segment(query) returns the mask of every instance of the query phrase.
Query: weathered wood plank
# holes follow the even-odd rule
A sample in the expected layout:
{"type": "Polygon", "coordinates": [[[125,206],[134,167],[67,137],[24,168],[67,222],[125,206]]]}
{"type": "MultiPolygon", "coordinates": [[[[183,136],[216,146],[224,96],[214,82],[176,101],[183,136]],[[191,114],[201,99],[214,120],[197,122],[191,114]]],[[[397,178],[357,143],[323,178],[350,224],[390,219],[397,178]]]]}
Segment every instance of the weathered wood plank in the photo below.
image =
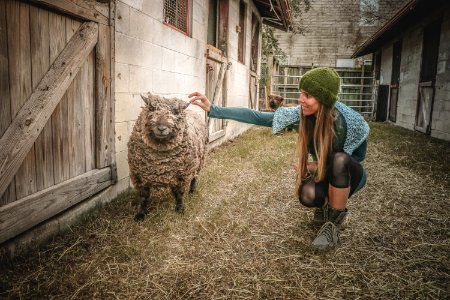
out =
{"type": "Polygon", "coordinates": [[[117,176],[116,151],[115,146],[115,100],[114,102],[115,96],[115,75],[114,77],[115,71],[115,20],[116,6],[116,2],[112,1],[109,4],[110,34],[109,46],[110,50],[110,57],[109,61],[110,65],[110,74],[112,74],[110,77],[110,96],[109,100],[110,104],[110,116],[111,124],[109,132],[111,144],[110,149],[111,173],[113,182],[116,183],[118,179],[117,176]]]}
{"type": "Polygon", "coordinates": [[[23,232],[76,204],[106,188],[111,184],[111,176],[109,168],[98,170],[93,170],[56,185],[4,206],[0,208],[0,243],[1,243],[23,232]]]}
{"type": "MultiPolygon", "coordinates": [[[[68,160],[69,162],[69,153],[68,144],[66,140],[68,134],[67,113],[68,99],[66,94],[64,94],[54,111],[52,115],[53,150],[54,174],[55,185],[70,178],[68,160]]],[[[50,12],[49,19],[49,26],[50,34],[49,32],[50,48],[50,63],[52,64],[60,54],[66,45],[66,19],[64,16],[50,12]]]]}
{"type": "Polygon", "coordinates": [[[92,51],[80,72],[82,72],[82,79],[84,83],[84,87],[82,90],[83,93],[82,98],[84,101],[84,143],[85,149],[82,150],[85,152],[85,166],[86,172],[95,168],[95,138],[94,134],[95,122],[95,101],[94,90],[95,68],[94,70],[95,62],[95,53],[96,52],[92,51]]]}
{"type": "MultiPolygon", "coordinates": [[[[30,40],[29,5],[18,1],[8,1],[6,4],[8,30],[9,64],[11,107],[11,118],[15,118],[32,92],[30,45],[30,40]]],[[[20,161],[14,162],[18,165],[14,168],[15,171],[8,180],[8,184],[11,181],[12,176],[16,175],[15,179],[16,187],[16,198],[20,199],[37,191],[36,186],[35,157],[34,145],[32,143],[26,150],[22,150],[23,154],[20,161]]],[[[0,182],[5,176],[0,173],[0,182]]],[[[1,188],[0,194],[4,193],[4,188],[1,188]]],[[[2,138],[6,136],[9,130],[7,130],[2,138]]],[[[2,142],[0,146],[5,150],[2,142]]],[[[10,144],[11,148],[15,144],[10,144]]],[[[3,162],[0,162],[1,167],[3,162]]]]}
{"type": "MultiPolygon", "coordinates": [[[[66,120],[68,127],[68,133],[67,140],[69,152],[69,159],[67,163],[69,170],[69,178],[71,178],[81,174],[83,171],[80,166],[81,162],[81,156],[79,143],[85,141],[80,139],[81,134],[80,129],[83,122],[80,118],[78,110],[80,105],[81,98],[80,91],[80,87],[82,84],[80,75],[82,67],[85,63],[83,62],[78,73],[67,90],[66,93],[68,100],[68,107],[66,120]]],[[[70,40],[81,24],[79,21],[67,17],[66,22],[66,39],[70,40]]],[[[83,165],[84,167],[84,160],[83,165]]]]}
{"type": "MultiPolygon", "coordinates": [[[[0,138],[11,123],[11,102],[9,84],[8,55],[7,47],[8,43],[7,39],[6,22],[6,2],[2,1],[0,3],[0,138]]],[[[16,199],[15,192],[15,182],[13,180],[3,195],[0,194],[0,206],[13,201],[16,199]]]]}
{"type": "Polygon", "coordinates": [[[99,26],[99,37],[96,49],[96,132],[96,164],[97,168],[102,168],[110,165],[111,152],[110,145],[114,140],[110,140],[110,135],[109,133],[111,124],[110,115],[111,102],[110,99],[110,79],[111,75],[110,70],[110,38],[109,27],[101,24],[99,26]]]}
{"type": "Polygon", "coordinates": [[[61,12],[70,15],[83,19],[88,20],[107,25],[109,23],[109,19],[105,16],[101,12],[96,10],[94,5],[90,5],[84,1],[60,0],[29,0],[42,5],[48,6],[61,12]]]}
{"type": "Polygon", "coordinates": [[[98,38],[98,25],[92,22],[86,22],[71,39],[61,54],[44,77],[12,122],[12,123],[0,140],[0,194],[2,194],[11,180],[27,153],[32,147],[34,142],[56,106],[69,85],[78,72],[81,65],[95,45],[98,38]]]}
{"type": "MultiPolygon", "coordinates": [[[[30,9],[30,27],[31,49],[32,77],[32,84],[34,90],[50,67],[50,63],[49,24],[49,14],[47,10],[31,6],[30,9]]],[[[53,152],[51,119],[43,128],[35,143],[36,167],[36,183],[38,191],[46,188],[54,184],[53,167],[53,152]]]]}

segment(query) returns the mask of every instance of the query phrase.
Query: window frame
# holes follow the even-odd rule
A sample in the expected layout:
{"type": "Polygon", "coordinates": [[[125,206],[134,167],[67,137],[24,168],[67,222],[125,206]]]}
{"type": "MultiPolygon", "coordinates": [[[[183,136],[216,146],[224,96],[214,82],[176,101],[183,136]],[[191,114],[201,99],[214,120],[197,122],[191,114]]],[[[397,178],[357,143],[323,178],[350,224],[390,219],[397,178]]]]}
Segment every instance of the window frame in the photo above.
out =
{"type": "MultiPolygon", "coordinates": [[[[187,8],[186,15],[186,32],[172,24],[166,21],[165,3],[169,0],[164,0],[163,3],[163,21],[162,23],[171,28],[187,36],[191,36],[191,18],[192,4],[192,0],[183,0],[186,1],[186,10],[187,8]]],[[[175,1],[179,1],[181,0],[177,0],[175,1]]]]}

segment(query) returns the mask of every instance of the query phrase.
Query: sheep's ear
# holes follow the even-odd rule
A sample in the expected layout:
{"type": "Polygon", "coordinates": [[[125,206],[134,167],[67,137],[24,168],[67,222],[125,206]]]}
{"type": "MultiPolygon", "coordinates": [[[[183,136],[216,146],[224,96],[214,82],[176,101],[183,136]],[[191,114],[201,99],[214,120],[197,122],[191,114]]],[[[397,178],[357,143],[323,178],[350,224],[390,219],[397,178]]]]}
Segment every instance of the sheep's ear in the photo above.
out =
{"type": "Polygon", "coordinates": [[[147,98],[143,95],[141,93],[141,97],[147,106],[148,104],[149,106],[149,98],[147,98]]]}
{"type": "Polygon", "coordinates": [[[191,103],[189,102],[182,101],[181,103],[180,101],[180,109],[181,109],[183,110],[188,108],[191,103]]]}

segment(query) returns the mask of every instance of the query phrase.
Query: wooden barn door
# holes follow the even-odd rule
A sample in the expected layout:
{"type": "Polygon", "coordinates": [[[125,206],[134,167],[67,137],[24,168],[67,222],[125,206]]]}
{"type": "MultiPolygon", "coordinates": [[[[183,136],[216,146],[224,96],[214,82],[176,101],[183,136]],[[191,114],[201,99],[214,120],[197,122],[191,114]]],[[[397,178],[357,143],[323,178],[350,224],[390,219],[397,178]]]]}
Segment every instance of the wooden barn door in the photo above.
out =
{"type": "Polygon", "coordinates": [[[421,70],[418,91],[418,100],[415,124],[415,129],[426,134],[430,134],[431,130],[431,123],[435,90],[435,85],[438,59],[441,28],[441,20],[437,20],[426,26],[424,30],[421,70]]]}
{"type": "MultiPolygon", "coordinates": [[[[206,96],[215,104],[219,106],[226,106],[226,73],[229,67],[227,60],[228,30],[228,22],[229,0],[210,0],[209,8],[208,31],[208,44],[206,52],[206,96]]],[[[211,142],[225,135],[225,121],[220,119],[208,119],[209,135],[209,140],[211,142]]]]}
{"type": "Polygon", "coordinates": [[[61,212],[111,185],[114,180],[114,164],[112,130],[113,110],[111,98],[111,27],[109,23],[109,5],[103,4],[95,8],[76,1],[36,1],[32,3],[13,0],[0,1],[0,205],[0,243],[5,241],[61,212]]]}

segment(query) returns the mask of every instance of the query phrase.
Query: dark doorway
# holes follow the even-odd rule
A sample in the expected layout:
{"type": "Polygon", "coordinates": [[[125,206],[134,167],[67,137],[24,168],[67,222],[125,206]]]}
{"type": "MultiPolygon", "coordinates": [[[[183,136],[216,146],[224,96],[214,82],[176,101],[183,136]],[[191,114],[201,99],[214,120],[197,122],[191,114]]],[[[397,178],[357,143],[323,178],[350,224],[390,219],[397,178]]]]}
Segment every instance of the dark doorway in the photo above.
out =
{"type": "Polygon", "coordinates": [[[387,108],[389,93],[389,85],[380,85],[378,86],[377,97],[377,104],[376,117],[375,121],[382,122],[386,121],[387,117],[387,108]]]}

